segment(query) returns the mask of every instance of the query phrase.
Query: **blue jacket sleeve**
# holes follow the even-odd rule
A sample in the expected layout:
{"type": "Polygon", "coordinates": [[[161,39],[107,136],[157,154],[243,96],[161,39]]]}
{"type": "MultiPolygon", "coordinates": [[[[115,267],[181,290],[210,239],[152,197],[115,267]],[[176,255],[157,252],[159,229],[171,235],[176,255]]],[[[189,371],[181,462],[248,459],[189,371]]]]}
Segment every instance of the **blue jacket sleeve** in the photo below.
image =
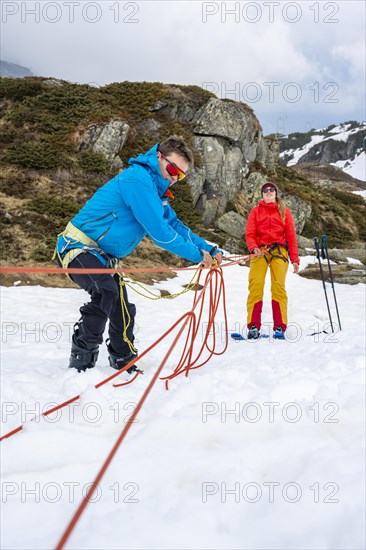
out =
{"type": "Polygon", "coordinates": [[[192,262],[198,263],[204,258],[199,245],[188,239],[183,235],[179,234],[177,230],[172,227],[164,216],[164,207],[151,177],[146,170],[139,170],[138,177],[137,174],[126,179],[121,182],[121,191],[122,197],[126,205],[132,212],[135,218],[145,230],[149,236],[156,245],[192,262]]]}
{"type": "MultiPolygon", "coordinates": [[[[192,230],[180,221],[176,213],[169,203],[164,207],[167,209],[167,213],[165,214],[169,223],[178,233],[201,249],[206,251],[211,252],[215,245],[209,243],[203,238],[192,232],[192,230]]],[[[217,249],[214,255],[222,250],[217,249]]]]}

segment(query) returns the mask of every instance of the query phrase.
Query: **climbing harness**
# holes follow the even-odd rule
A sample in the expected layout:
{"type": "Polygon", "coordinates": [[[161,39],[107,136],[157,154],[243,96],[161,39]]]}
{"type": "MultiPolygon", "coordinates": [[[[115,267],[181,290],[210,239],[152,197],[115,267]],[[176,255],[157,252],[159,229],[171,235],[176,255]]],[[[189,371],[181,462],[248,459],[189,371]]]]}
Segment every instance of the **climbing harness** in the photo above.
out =
{"type": "MultiPolygon", "coordinates": [[[[69,221],[64,231],[59,234],[58,233],[56,247],[52,259],[53,260],[57,259],[59,264],[63,268],[68,268],[69,264],[79,255],[83,253],[90,252],[94,254],[101,261],[104,266],[111,268],[117,268],[120,260],[110,255],[100,248],[97,243],[76,227],[69,221]],[[61,236],[64,242],[61,250],[58,250],[58,240],[61,236]]],[[[72,280],[69,274],[66,275],[72,280]]]]}
{"type": "Polygon", "coordinates": [[[283,254],[282,249],[283,248],[287,250],[287,246],[285,245],[281,245],[278,243],[273,243],[270,245],[265,245],[264,247],[266,254],[265,252],[264,258],[266,259],[267,263],[270,263],[274,258],[278,258],[282,260],[287,263],[289,263],[288,257],[287,257],[283,254]],[[268,260],[267,256],[267,252],[268,253],[270,257],[268,260]]]}

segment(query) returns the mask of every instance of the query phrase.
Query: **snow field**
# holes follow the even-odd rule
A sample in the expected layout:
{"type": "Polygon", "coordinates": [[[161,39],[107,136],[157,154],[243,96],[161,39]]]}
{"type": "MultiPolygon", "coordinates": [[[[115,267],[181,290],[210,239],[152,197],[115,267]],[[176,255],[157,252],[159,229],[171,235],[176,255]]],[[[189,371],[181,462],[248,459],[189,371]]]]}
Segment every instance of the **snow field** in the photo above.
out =
{"type": "MultiPolygon", "coordinates": [[[[309,335],[325,327],[328,320],[321,282],[296,277],[290,268],[287,280],[289,307],[288,341],[272,340],[269,284],[266,288],[262,329],[271,336],[253,343],[229,340],[226,353],[212,358],[208,365],[172,380],[167,391],[159,379],[101,482],[94,499],[85,510],[66,548],[74,549],[292,549],[364,549],[364,416],[365,286],[335,285],[343,330],[334,334],[309,335]]],[[[80,374],[67,369],[72,323],[78,319],[78,309],[88,296],[83,290],[32,287],[1,288],[3,317],[1,384],[3,434],[28,420],[25,430],[2,442],[2,547],[8,549],[44,549],[53,548],[122,430],[174,337],[169,338],[140,361],[145,373],[129,386],[114,389],[110,383],[97,390],[93,386],[114,372],[108,365],[106,348],[102,344],[97,368],[80,374]],[[80,393],[81,400],[46,419],[30,422],[31,408],[37,413],[80,393]]],[[[149,301],[130,292],[130,299],[137,304],[137,347],[142,352],[192,305],[193,292],[171,301],[149,301]]],[[[248,268],[235,266],[224,269],[229,331],[244,332],[248,268]]],[[[176,293],[191,278],[191,272],[180,272],[177,278],[154,285],[176,293]]],[[[219,351],[224,344],[223,316],[220,309],[215,328],[219,351]]],[[[162,373],[172,373],[179,353],[174,351],[162,373]]],[[[328,292],[334,323],[336,319],[330,286],[328,292]]],[[[315,258],[301,258],[302,268],[315,258]]]]}

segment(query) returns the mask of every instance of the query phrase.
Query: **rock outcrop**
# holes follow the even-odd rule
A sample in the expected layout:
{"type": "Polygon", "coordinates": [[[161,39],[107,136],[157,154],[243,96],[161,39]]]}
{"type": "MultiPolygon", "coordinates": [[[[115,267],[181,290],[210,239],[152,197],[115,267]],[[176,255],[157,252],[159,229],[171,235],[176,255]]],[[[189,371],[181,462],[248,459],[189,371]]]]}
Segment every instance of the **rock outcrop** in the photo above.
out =
{"type": "MultiPolygon", "coordinates": [[[[366,257],[366,248],[364,244],[360,242],[356,242],[353,248],[344,249],[334,248],[328,248],[328,254],[332,263],[331,268],[334,282],[344,284],[351,284],[366,283],[366,271],[365,267],[366,257]]],[[[314,263],[309,265],[299,274],[306,278],[317,279],[321,278],[318,261],[315,257],[316,253],[314,246],[313,241],[304,237],[300,236],[298,240],[300,255],[314,255],[314,263]]],[[[324,261],[323,272],[326,280],[330,282],[329,268],[324,261]]]]}
{"type": "Polygon", "coordinates": [[[297,161],[301,164],[304,163],[315,162],[318,164],[329,164],[354,158],[354,157],[361,149],[365,150],[366,136],[366,129],[365,129],[357,132],[357,133],[349,135],[347,140],[343,141],[330,138],[327,140],[315,145],[297,161]]]}
{"type": "MultiPolygon", "coordinates": [[[[187,123],[192,124],[194,146],[200,154],[202,163],[191,171],[189,182],[194,204],[202,213],[203,224],[208,227],[213,225],[219,227],[217,220],[225,214],[228,204],[234,201],[239,192],[247,187],[246,177],[249,171],[250,164],[256,161],[267,171],[273,171],[279,155],[279,145],[275,140],[263,138],[261,127],[252,110],[243,104],[212,98],[204,102],[194,101],[187,92],[172,86],[165,100],[159,100],[149,107],[148,111],[187,123]]],[[[113,169],[121,169],[123,164],[118,154],[123,147],[129,134],[130,127],[124,120],[113,120],[105,125],[91,125],[80,138],[79,150],[90,149],[103,155],[113,169]]],[[[134,131],[141,131],[145,134],[158,138],[161,123],[153,116],[137,124],[134,131]]],[[[259,183],[253,180],[255,186],[259,183]]]]}
{"type": "Polygon", "coordinates": [[[92,150],[103,155],[110,165],[112,169],[123,169],[123,164],[118,155],[126,140],[130,127],[124,120],[114,120],[103,126],[101,125],[92,125],[87,129],[81,138],[79,146],[79,150],[91,149],[92,150]]]}
{"type": "MultiPolygon", "coordinates": [[[[341,179],[335,171],[334,166],[345,173],[360,179],[364,182],[365,178],[364,159],[366,148],[366,122],[349,121],[338,125],[334,124],[317,130],[313,129],[304,133],[297,132],[280,138],[280,161],[289,166],[298,166],[301,171],[304,164],[305,170],[310,169],[317,182],[324,179],[321,175],[325,171],[327,164],[334,171],[328,170],[328,180],[337,182],[341,179]],[[320,169],[317,174],[316,167],[320,169]]],[[[323,186],[329,183],[318,182],[323,186]]]]}
{"type": "Polygon", "coordinates": [[[220,229],[229,235],[233,237],[241,239],[243,235],[245,228],[246,221],[244,217],[235,212],[231,211],[226,213],[218,219],[217,224],[220,229]]]}
{"type": "Polygon", "coordinates": [[[245,184],[245,178],[248,174],[250,164],[256,161],[260,163],[266,171],[273,171],[279,154],[279,149],[274,140],[268,140],[263,137],[262,130],[258,121],[251,109],[243,104],[211,98],[197,113],[194,119],[194,144],[201,154],[202,162],[202,167],[195,169],[190,181],[194,202],[203,213],[203,223],[208,226],[225,213],[228,203],[232,201],[245,184]]]}

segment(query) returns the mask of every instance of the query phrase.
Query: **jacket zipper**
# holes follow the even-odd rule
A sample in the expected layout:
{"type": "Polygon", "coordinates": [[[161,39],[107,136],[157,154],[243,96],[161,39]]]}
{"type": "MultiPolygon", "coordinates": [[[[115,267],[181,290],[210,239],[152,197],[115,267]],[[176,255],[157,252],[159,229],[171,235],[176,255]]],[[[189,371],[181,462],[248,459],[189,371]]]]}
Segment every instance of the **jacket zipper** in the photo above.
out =
{"type": "Polygon", "coordinates": [[[110,212],[98,218],[88,221],[87,221],[80,225],[80,226],[81,231],[83,227],[90,224],[95,223],[96,223],[111,215],[117,218],[117,217],[113,211],[110,212]]]}
{"type": "MultiPolygon", "coordinates": [[[[118,219],[115,213],[112,211],[96,219],[89,221],[83,223],[80,227],[80,229],[84,228],[84,226],[95,223],[102,220],[111,215],[116,219],[118,219]]],[[[110,226],[106,228],[102,234],[96,239],[96,243],[103,239],[110,229],[113,224],[110,225],[110,226]]]]}

